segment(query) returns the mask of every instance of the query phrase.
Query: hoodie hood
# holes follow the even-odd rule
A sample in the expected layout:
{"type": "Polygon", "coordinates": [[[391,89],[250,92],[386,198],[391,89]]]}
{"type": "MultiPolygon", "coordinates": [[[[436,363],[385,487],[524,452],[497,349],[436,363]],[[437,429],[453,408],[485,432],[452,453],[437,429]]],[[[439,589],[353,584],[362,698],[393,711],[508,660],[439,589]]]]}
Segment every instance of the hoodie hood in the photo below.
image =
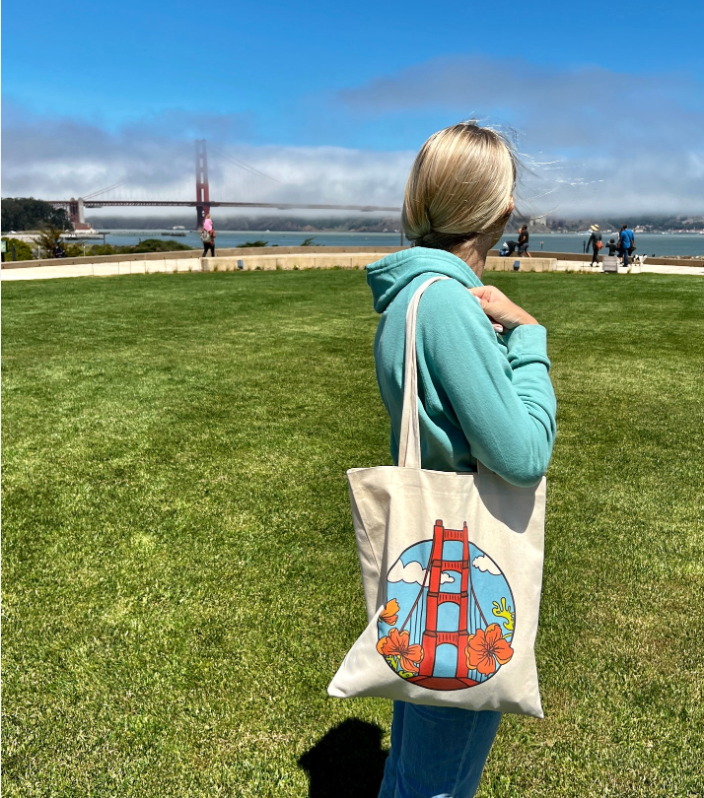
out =
{"type": "Polygon", "coordinates": [[[367,281],[372,292],[375,312],[383,313],[398,293],[417,277],[425,273],[445,275],[456,280],[468,288],[479,287],[483,284],[466,263],[456,256],[444,250],[421,247],[413,247],[392,254],[374,263],[367,266],[367,281]]]}

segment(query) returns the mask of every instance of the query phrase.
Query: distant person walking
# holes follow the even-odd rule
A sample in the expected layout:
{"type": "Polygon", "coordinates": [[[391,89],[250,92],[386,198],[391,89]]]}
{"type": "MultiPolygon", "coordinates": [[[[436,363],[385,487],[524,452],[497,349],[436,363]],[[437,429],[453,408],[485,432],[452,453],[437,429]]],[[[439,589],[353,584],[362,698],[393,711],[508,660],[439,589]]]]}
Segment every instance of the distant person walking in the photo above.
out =
{"type": "Polygon", "coordinates": [[[210,214],[207,214],[203,225],[203,229],[201,235],[201,239],[204,245],[204,248],[202,257],[206,257],[209,249],[211,253],[211,257],[215,257],[215,240],[216,234],[210,214]]]}
{"type": "Polygon", "coordinates": [[[629,257],[635,249],[635,239],[634,232],[629,228],[627,224],[624,224],[619,233],[619,238],[618,247],[619,255],[622,259],[622,265],[626,268],[629,264],[629,257]]]}
{"type": "Polygon", "coordinates": [[[599,252],[603,247],[602,235],[599,231],[599,225],[595,224],[590,227],[591,234],[587,244],[587,249],[592,248],[592,260],[591,264],[592,268],[595,264],[599,266],[598,259],[599,252]]]}
{"type": "Polygon", "coordinates": [[[518,242],[518,255],[524,255],[529,258],[532,257],[528,251],[529,243],[529,234],[527,225],[525,225],[519,229],[518,242]]]}

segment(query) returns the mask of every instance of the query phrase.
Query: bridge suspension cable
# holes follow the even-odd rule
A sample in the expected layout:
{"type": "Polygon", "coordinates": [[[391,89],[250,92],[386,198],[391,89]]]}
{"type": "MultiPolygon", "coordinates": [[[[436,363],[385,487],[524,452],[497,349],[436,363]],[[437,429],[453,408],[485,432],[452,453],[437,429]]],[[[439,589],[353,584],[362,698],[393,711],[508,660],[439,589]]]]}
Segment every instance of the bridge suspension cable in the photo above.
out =
{"type": "Polygon", "coordinates": [[[210,147],[226,159],[229,160],[241,168],[255,175],[260,176],[273,181],[282,185],[282,181],[275,178],[228,154],[218,147],[211,143],[210,147]]]}
{"type": "Polygon", "coordinates": [[[83,199],[85,200],[94,198],[101,194],[105,193],[111,190],[119,187],[125,184],[126,181],[122,181],[117,183],[84,196],[83,199]]]}

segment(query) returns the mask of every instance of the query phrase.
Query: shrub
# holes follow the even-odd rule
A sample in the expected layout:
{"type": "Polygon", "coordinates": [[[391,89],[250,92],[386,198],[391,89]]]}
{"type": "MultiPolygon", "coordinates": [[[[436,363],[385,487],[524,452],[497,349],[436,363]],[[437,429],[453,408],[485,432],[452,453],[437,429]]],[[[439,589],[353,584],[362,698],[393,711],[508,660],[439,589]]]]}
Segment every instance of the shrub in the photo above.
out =
{"type": "Polygon", "coordinates": [[[43,258],[51,259],[65,256],[65,249],[61,241],[61,237],[63,233],[62,229],[53,225],[46,225],[34,240],[40,249],[43,258]],[[61,255],[56,255],[57,249],[60,249],[61,255]]]}
{"type": "Polygon", "coordinates": [[[19,261],[34,260],[34,254],[32,248],[27,242],[14,238],[2,236],[2,241],[7,242],[7,251],[5,254],[5,261],[10,263],[13,259],[12,254],[13,245],[15,250],[15,260],[19,261]]]}
{"type": "Polygon", "coordinates": [[[192,250],[193,248],[189,246],[173,240],[153,239],[145,239],[138,244],[130,247],[120,248],[120,250],[127,251],[134,253],[147,253],[160,252],[181,251],[192,250]]]}

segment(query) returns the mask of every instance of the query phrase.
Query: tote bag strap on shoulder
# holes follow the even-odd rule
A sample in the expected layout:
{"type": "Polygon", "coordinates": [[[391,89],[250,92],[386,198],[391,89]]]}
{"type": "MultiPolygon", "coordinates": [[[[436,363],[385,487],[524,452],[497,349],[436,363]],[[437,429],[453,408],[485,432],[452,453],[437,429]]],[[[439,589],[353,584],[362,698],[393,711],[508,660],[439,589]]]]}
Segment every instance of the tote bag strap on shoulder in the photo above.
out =
{"type": "Polygon", "coordinates": [[[405,330],[404,390],[401,429],[399,444],[398,467],[421,468],[421,453],[419,419],[418,402],[418,382],[416,348],[416,326],[418,306],[422,296],[429,286],[438,281],[451,278],[444,276],[435,276],[422,283],[414,294],[408,306],[406,315],[405,330]]]}

